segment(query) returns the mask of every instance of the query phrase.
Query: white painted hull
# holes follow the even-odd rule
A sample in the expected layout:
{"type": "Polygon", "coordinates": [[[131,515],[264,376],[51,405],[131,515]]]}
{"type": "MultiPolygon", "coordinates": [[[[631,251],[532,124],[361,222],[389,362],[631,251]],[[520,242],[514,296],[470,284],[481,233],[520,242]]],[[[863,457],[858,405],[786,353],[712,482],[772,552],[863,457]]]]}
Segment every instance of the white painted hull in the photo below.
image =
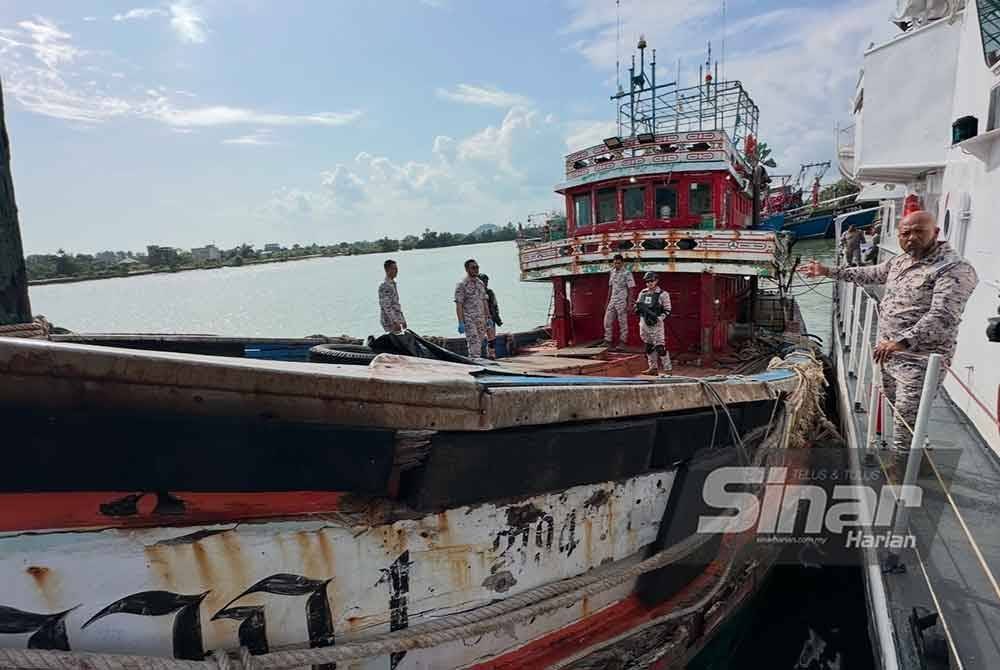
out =
{"type": "MultiPolygon", "coordinates": [[[[65,640],[71,650],[177,656],[176,609],[152,617],[135,614],[137,595],[156,590],[202,599],[195,604],[197,626],[187,644],[200,644],[203,651],[239,647],[240,618],[225,618],[235,607],[262,607],[267,644],[270,649],[310,640],[306,612],[311,595],[318,589],[327,601],[337,642],[361,632],[388,631],[393,610],[403,610],[409,625],[482,605],[634,555],[655,540],[667,503],[674,473],[653,473],[622,482],[583,486],[502,506],[484,504],[374,527],[340,519],[162,529],[11,535],[0,539],[0,583],[4,584],[1,606],[44,615],[65,612],[65,640]],[[408,589],[393,588],[392,569],[406,562],[408,557],[408,589]],[[131,596],[133,604],[116,613],[98,615],[106,606],[131,596]],[[242,595],[256,585],[258,592],[242,595]]],[[[394,668],[455,668],[509,650],[625,597],[634,587],[631,581],[577,605],[489,635],[407,653],[394,668]]],[[[36,630],[0,636],[0,645],[24,648],[36,630]]],[[[351,668],[389,668],[388,656],[339,664],[351,668]]]]}

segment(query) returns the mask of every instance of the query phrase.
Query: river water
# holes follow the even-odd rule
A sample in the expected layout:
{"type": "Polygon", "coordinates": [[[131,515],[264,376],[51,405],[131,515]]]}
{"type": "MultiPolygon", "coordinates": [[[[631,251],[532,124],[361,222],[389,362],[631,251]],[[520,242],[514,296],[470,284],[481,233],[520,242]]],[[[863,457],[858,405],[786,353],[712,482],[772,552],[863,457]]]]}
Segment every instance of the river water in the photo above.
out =
{"type": "MultiPolygon", "coordinates": [[[[398,290],[410,329],[425,336],[455,334],[454,287],[464,275],[463,263],[468,258],[476,258],[498,298],[504,331],[527,330],[546,323],[551,304],[550,284],[521,282],[514,241],[383,254],[323,258],[230,268],[180,272],[31,287],[30,294],[34,314],[43,314],[53,323],[77,332],[201,333],[232,336],[301,337],[313,334],[364,336],[381,333],[376,289],[384,277],[383,262],[390,256],[399,264],[398,290]]],[[[830,316],[830,285],[818,285],[813,291],[794,284],[809,330],[827,340],[830,316]]],[[[798,243],[796,253],[828,260],[832,253],[832,242],[820,240],[798,243]]]]}

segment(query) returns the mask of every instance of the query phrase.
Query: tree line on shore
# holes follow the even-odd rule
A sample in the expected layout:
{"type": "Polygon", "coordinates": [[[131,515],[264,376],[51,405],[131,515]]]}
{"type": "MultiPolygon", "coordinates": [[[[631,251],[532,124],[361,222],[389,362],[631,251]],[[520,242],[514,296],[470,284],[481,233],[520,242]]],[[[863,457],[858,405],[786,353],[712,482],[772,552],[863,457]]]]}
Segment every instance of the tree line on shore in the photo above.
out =
{"type": "Polygon", "coordinates": [[[426,228],[420,236],[408,235],[400,239],[385,237],[379,239],[340,243],[329,245],[293,245],[287,248],[257,250],[253,245],[245,244],[226,250],[218,250],[218,258],[210,260],[196,259],[191,251],[175,249],[169,254],[159,254],[151,261],[148,254],[119,251],[108,251],[95,254],[69,253],[60,248],[57,253],[29,255],[25,258],[29,281],[65,278],[100,278],[126,276],[137,273],[162,272],[285,261],[304,257],[354,255],[383,253],[513,240],[520,234],[526,237],[537,237],[543,234],[543,226],[519,226],[509,223],[504,226],[482,226],[469,234],[432,231],[426,228]]]}

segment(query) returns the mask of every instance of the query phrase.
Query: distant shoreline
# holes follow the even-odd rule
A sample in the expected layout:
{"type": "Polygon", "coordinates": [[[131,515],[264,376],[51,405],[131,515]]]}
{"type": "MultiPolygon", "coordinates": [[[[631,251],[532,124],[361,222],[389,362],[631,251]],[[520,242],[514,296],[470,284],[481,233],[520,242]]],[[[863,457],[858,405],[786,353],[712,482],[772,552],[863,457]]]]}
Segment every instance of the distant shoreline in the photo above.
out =
{"type": "Polygon", "coordinates": [[[49,285],[75,283],[144,276],[155,274],[165,274],[195,271],[203,271],[227,268],[237,268],[257,265],[298,261],[319,258],[334,258],[345,254],[327,256],[322,254],[312,254],[310,255],[281,258],[245,260],[241,265],[221,264],[216,266],[165,268],[160,268],[141,270],[124,274],[112,274],[97,276],[73,276],[31,280],[27,281],[29,286],[44,286],[49,285]]]}

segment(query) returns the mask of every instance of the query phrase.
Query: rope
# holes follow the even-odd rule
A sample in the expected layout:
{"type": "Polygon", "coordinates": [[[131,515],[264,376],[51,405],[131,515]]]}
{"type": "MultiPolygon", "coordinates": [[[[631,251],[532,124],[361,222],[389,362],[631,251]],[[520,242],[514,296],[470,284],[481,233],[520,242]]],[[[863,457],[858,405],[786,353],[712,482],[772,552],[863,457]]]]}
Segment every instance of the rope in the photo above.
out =
{"type": "MultiPolygon", "coordinates": [[[[694,614],[701,610],[717,596],[727,582],[737,559],[735,553],[726,564],[725,569],[708,594],[689,606],[681,609],[675,610],[630,629],[626,632],[603,642],[598,648],[604,648],[623,639],[634,636],[649,628],[694,614]]],[[[547,670],[560,670],[593,653],[594,647],[583,650],[551,666],[547,670]]]]}
{"type": "Polygon", "coordinates": [[[261,670],[272,670],[309,665],[324,664],[437,646],[449,642],[478,636],[524,622],[552,611],[573,605],[583,599],[608,590],[640,575],[672,564],[697,550],[713,537],[708,534],[696,534],[631,567],[623,569],[619,566],[606,577],[596,578],[593,572],[556,584],[546,586],[467,612],[455,614],[407,629],[376,635],[370,638],[331,647],[280,651],[254,657],[255,667],[261,670]],[[564,591],[553,597],[548,597],[551,593],[564,591]]]}
{"type": "Polygon", "coordinates": [[[0,667],[29,670],[230,670],[212,661],[195,661],[147,656],[47,650],[0,648],[0,667]]]}
{"type": "Polygon", "coordinates": [[[0,325],[0,337],[27,338],[36,338],[40,339],[47,338],[50,332],[50,324],[42,317],[36,317],[35,321],[31,323],[0,325]]]}
{"type": "Polygon", "coordinates": [[[958,376],[949,366],[943,366],[948,373],[952,375],[955,380],[961,387],[975,402],[980,408],[997,427],[1000,431],[1000,421],[990,410],[977,396],[958,376]]]}

